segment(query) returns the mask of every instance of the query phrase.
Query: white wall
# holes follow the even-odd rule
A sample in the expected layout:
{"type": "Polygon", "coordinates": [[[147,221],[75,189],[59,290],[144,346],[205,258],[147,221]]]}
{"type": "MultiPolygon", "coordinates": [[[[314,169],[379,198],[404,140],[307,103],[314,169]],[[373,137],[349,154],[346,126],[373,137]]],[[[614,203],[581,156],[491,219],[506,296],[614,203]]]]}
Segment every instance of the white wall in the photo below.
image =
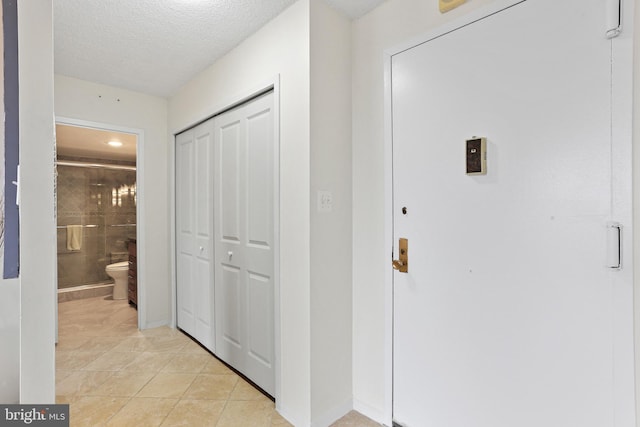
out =
{"type": "Polygon", "coordinates": [[[35,0],[18,3],[19,68],[20,162],[20,297],[21,308],[20,319],[20,403],[50,403],[55,401],[54,371],[55,309],[56,294],[55,283],[56,249],[54,214],[54,164],[53,81],[52,6],[50,0],[35,0]]]}
{"type": "Polygon", "coordinates": [[[311,190],[310,198],[311,230],[311,375],[312,426],[327,426],[352,409],[352,279],[351,144],[351,23],[347,18],[320,1],[311,1],[310,21],[311,25],[310,45],[311,65],[311,190]],[[333,195],[333,208],[331,213],[317,212],[317,190],[329,190],[333,195]]]}
{"type": "Polygon", "coordinates": [[[20,283],[18,279],[4,280],[0,279],[0,342],[2,345],[2,351],[0,351],[0,402],[7,404],[19,403],[20,395],[20,378],[19,374],[20,366],[20,283]]]}
{"type": "Polygon", "coordinates": [[[633,238],[634,246],[634,267],[635,271],[634,286],[634,308],[636,368],[636,414],[637,416],[636,425],[640,427],[640,273],[640,157],[640,54],[637,49],[640,45],[640,4],[636,3],[634,25],[635,29],[634,38],[634,91],[633,95],[634,111],[633,141],[633,196],[634,204],[633,208],[634,216],[634,234],[633,238]]]}
{"type": "Polygon", "coordinates": [[[138,184],[138,204],[142,204],[140,210],[142,217],[137,219],[138,235],[143,237],[138,242],[138,269],[140,290],[139,307],[142,317],[139,327],[143,329],[169,324],[171,317],[170,301],[171,297],[169,230],[169,169],[168,148],[166,143],[167,125],[167,103],[166,99],[85,81],[56,74],[55,79],[55,116],[143,130],[142,153],[137,159],[139,171],[144,175],[138,184]]]}
{"type": "MultiPolygon", "coordinates": [[[[310,237],[309,211],[310,183],[309,164],[310,160],[309,55],[309,0],[300,0],[188,83],[169,101],[169,131],[174,134],[212,115],[231,103],[279,75],[280,83],[280,199],[280,315],[281,341],[279,362],[281,366],[280,390],[276,403],[278,410],[296,426],[305,426],[310,424],[310,237]]],[[[174,144],[171,136],[168,144],[174,144]]]]}

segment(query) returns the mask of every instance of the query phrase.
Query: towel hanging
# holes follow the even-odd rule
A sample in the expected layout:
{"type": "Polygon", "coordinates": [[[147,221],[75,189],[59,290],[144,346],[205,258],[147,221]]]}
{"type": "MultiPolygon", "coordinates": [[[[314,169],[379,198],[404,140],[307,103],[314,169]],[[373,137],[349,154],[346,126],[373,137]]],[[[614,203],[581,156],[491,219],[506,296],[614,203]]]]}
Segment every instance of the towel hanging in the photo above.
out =
{"type": "Polygon", "coordinates": [[[82,246],[83,234],[83,225],[66,225],[67,233],[67,250],[72,251],[77,251],[81,250],[82,246]]]}

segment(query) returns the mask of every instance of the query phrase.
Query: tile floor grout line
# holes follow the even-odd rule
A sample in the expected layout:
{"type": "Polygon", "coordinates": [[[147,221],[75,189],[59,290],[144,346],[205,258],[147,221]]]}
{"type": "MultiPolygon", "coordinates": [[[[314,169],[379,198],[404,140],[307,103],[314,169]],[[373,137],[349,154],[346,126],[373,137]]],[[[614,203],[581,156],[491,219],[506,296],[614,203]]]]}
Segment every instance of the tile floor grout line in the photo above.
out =
{"type": "Polygon", "coordinates": [[[225,401],[217,421],[214,427],[218,427],[218,426],[227,407],[229,402],[229,401],[228,397],[225,401]]]}
{"type": "Polygon", "coordinates": [[[128,397],[128,400],[115,412],[110,416],[107,419],[104,423],[104,424],[106,427],[111,419],[112,419],[124,409],[129,403],[133,398],[134,397],[128,397]]]}
{"type": "MultiPolygon", "coordinates": [[[[231,371],[219,369],[220,360],[209,352],[201,353],[191,346],[187,334],[165,326],[145,331],[138,330],[135,322],[137,315],[134,308],[100,297],[76,302],[63,302],[59,307],[60,342],[74,348],[65,350],[56,348],[56,353],[65,357],[56,360],[66,366],[66,378],[75,373],[79,381],[74,383],[71,378],[65,386],[74,392],[65,396],[79,424],[102,425],[117,422],[132,423],[136,418],[145,414],[138,410],[134,399],[146,399],[149,408],[156,407],[163,410],[154,412],[160,424],[185,416],[214,421],[217,427],[239,422],[237,417],[256,422],[265,427],[291,426],[278,415],[273,402],[263,402],[245,386],[245,379],[231,371]],[[179,396],[168,398],[139,397],[140,392],[162,373],[173,374],[191,374],[192,378],[179,396]],[[97,348],[102,351],[86,351],[94,355],[89,362],[73,366],[74,358],[78,356],[78,348],[84,345],[97,348]],[[122,354],[121,363],[109,363],[109,355],[116,353],[130,353],[126,357],[122,354]],[[86,367],[102,357],[105,365],[95,364],[99,368],[108,367],[112,369],[87,370],[86,367]],[[224,398],[221,393],[232,378],[236,380],[224,398]],[[148,359],[141,359],[139,367],[127,370],[139,358],[146,352],[148,359]],[[104,396],[88,394],[108,383],[103,390],[104,396]],[[187,392],[197,381],[202,383],[188,397],[187,392]],[[141,379],[140,385],[130,396],[120,396],[131,393],[131,385],[136,386],[141,379]],[[229,380],[210,380],[204,377],[225,377],[229,380]],[[176,371],[163,371],[176,362],[176,371]],[[106,378],[102,381],[93,382],[103,374],[106,378]],[[123,348],[113,351],[125,342],[123,348]],[[199,354],[208,355],[200,360],[199,354]],[[138,378],[127,379],[135,374],[138,378]],[[111,346],[116,338],[118,343],[111,346]]],[[[374,425],[355,412],[344,416],[343,423],[338,422],[332,426],[370,426],[374,425]]],[[[173,384],[170,379],[167,383],[170,391],[173,384]]],[[[56,386],[64,380],[56,381],[56,386]]]]}
{"type": "Polygon", "coordinates": [[[169,411],[168,410],[166,414],[164,417],[160,422],[158,425],[158,426],[162,426],[162,425],[166,420],[179,403],[181,399],[176,399],[175,403],[174,404],[169,411]]]}

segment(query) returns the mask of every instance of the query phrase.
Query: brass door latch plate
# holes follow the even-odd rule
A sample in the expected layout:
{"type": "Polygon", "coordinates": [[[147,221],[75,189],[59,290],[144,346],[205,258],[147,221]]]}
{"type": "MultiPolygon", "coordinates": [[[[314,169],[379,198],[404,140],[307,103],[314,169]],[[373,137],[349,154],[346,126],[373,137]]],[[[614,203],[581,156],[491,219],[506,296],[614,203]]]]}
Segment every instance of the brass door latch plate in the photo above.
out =
{"type": "Polygon", "coordinates": [[[408,239],[404,238],[399,238],[399,260],[393,260],[392,263],[394,269],[402,273],[408,273],[408,239]]]}

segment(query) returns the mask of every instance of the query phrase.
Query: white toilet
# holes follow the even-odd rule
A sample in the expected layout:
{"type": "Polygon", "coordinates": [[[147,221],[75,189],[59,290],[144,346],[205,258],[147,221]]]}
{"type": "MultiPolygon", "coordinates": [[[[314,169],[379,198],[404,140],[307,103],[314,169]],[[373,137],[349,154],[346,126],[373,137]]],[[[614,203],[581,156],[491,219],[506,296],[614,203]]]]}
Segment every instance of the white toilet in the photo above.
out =
{"type": "Polygon", "coordinates": [[[105,269],[106,274],[115,280],[113,291],[113,300],[119,300],[126,299],[128,295],[128,277],[129,265],[128,261],[124,261],[107,265],[105,269]]]}

